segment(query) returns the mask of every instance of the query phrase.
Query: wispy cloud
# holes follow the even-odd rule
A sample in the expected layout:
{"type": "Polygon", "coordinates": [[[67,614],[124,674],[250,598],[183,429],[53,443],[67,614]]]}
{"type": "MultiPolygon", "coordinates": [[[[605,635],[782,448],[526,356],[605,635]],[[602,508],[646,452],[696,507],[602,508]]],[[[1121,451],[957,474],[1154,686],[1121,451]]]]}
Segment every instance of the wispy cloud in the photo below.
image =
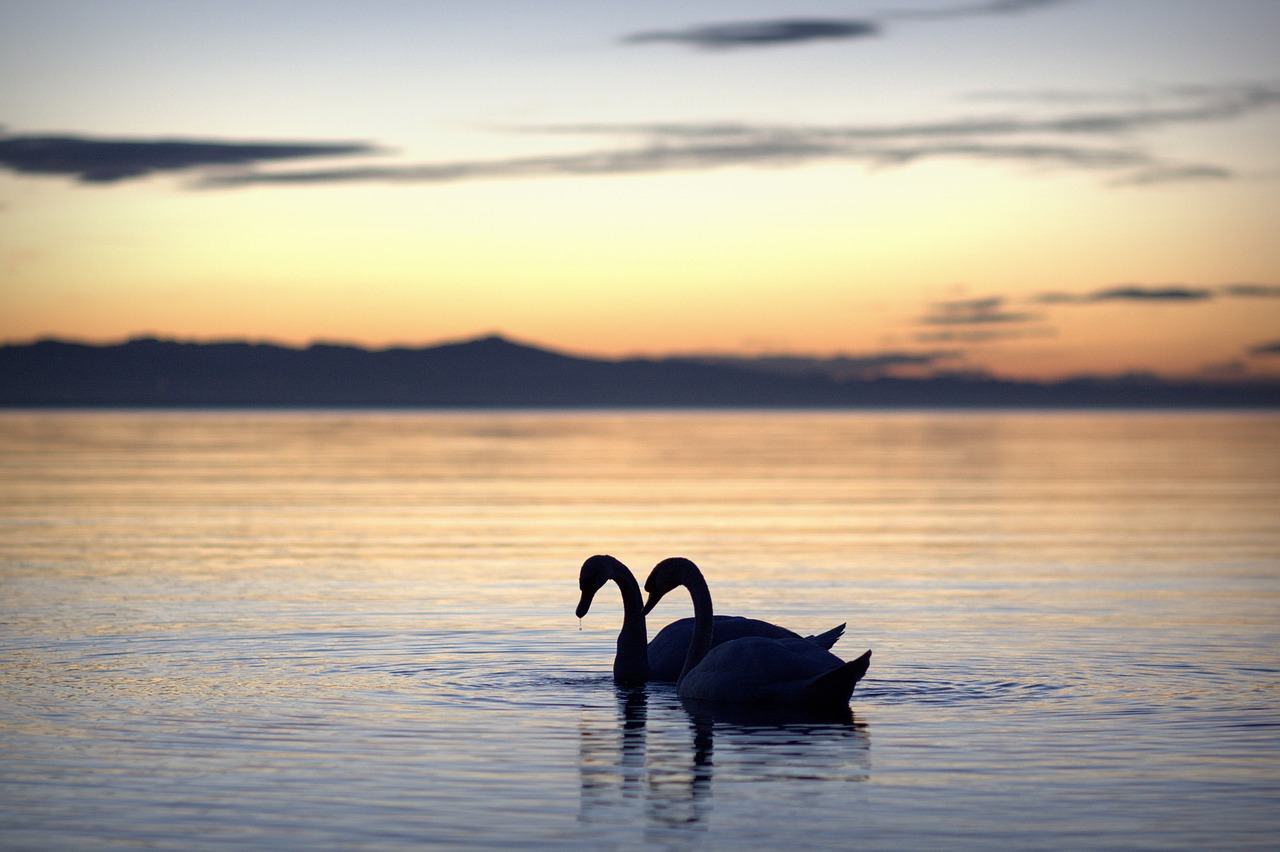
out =
{"type": "Polygon", "coordinates": [[[506,132],[569,135],[608,140],[608,147],[578,153],[493,160],[470,160],[417,164],[393,164],[311,169],[230,171],[205,177],[197,185],[209,187],[367,182],[438,183],[477,179],[617,175],[739,167],[795,166],[821,162],[851,162],[873,167],[903,166],[930,159],[970,159],[1010,165],[1036,165],[1094,171],[1110,175],[1114,184],[1233,178],[1237,173],[1225,164],[1176,162],[1135,144],[1129,138],[1135,131],[1179,124],[1224,121],[1280,105],[1280,83],[1170,90],[1158,104],[1063,112],[1046,116],[971,116],[932,122],[814,126],[715,122],[607,124],[586,123],[513,127],[506,132]]]}
{"type": "Polygon", "coordinates": [[[1005,308],[1006,300],[1002,295],[984,298],[938,302],[931,305],[928,313],[919,320],[924,325],[997,325],[1032,322],[1042,319],[1041,315],[1022,311],[1012,311],[1005,308]]]}
{"type": "MultiPolygon", "coordinates": [[[[1142,306],[1179,305],[1188,310],[1220,300],[1280,298],[1280,285],[1254,282],[1237,282],[1213,285],[1123,283],[1081,292],[1049,292],[1036,295],[1012,297],[1000,294],[932,302],[911,322],[915,328],[913,339],[917,344],[944,348],[956,358],[965,359],[978,347],[994,343],[1057,336],[1055,309],[1061,306],[1074,311],[1078,305],[1129,304],[1132,310],[1140,310],[1142,306]]],[[[1233,359],[1203,366],[1206,375],[1240,378],[1249,372],[1248,358],[1280,356],[1280,339],[1241,349],[1233,359]]]]}
{"type": "Polygon", "coordinates": [[[917,342],[934,345],[970,346],[1031,337],[1042,337],[1052,335],[1053,329],[1044,323],[1045,316],[1039,312],[1011,309],[1007,298],[999,295],[977,298],[941,301],[930,304],[924,314],[914,321],[923,329],[914,336],[917,342]]]}
{"type": "Polygon", "coordinates": [[[916,342],[933,345],[941,344],[965,346],[982,345],[997,342],[1023,339],[1053,337],[1056,333],[1055,329],[1047,325],[1021,325],[1009,324],[1002,327],[953,327],[919,332],[915,336],[916,342]]]}
{"type": "Polygon", "coordinates": [[[1121,285],[1079,294],[1058,292],[1046,293],[1037,297],[1036,301],[1043,304],[1081,304],[1120,301],[1155,302],[1190,302],[1207,300],[1214,297],[1214,291],[1204,288],[1195,288],[1177,285],[1156,286],[1121,285]]]}
{"type": "Polygon", "coordinates": [[[281,171],[245,171],[206,176],[197,185],[211,188],[255,185],[369,182],[409,183],[443,183],[476,179],[620,175],[688,170],[698,170],[737,165],[787,164],[832,155],[820,146],[806,143],[787,145],[749,144],[729,145],[708,143],[675,146],[655,145],[574,154],[473,161],[458,161],[422,164],[281,171]]]}
{"type": "Polygon", "coordinates": [[[83,183],[110,183],[162,173],[214,167],[245,167],[264,162],[374,153],[376,149],[367,143],[324,143],[199,141],[168,139],[123,140],[73,136],[0,136],[0,166],[18,173],[72,176],[83,183]]]}
{"type": "Polygon", "coordinates": [[[1036,303],[1048,305],[1057,304],[1088,304],[1108,302],[1181,303],[1203,302],[1221,297],[1248,298],[1280,298],[1280,285],[1273,285],[1253,283],[1235,283],[1212,287],[1195,286],[1180,284],[1149,285],[1123,284],[1082,293],[1051,292],[1040,294],[1033,299],[1036,303]]]}
{"type": "Polygon", "coordinates": [[[1189,180],[1227,180],[1242,176],[1228,164],[1171,160],[1134,140],[1137,133],[1176,125],[1231,120],[1280,106],[1280,81],[1211,87],[1183,87],[1150,94],[1139,103],[1123,103],[1106,108],[1051,105],[1050,114],[960,116],[949,120],[884,124],[790,125],[726,122],[577,123],[506,128],[507,133],[578,136],[598,142],[593,150],[562,154],[418,163],[359,160],[346,164],[303,168],[271,165],[289,160],[361,157],[383,151],[369,143],[125,140],[70,136],[0,136],[0,167],[23,173],[73,176],[83,182],[108,183],[165,172],[196,171],[194,186],[204,188],[362,183],[435,184],[470,180],[625,175],[740,167],[780,167],[843,162],[875,168],[902,167],[926,160],[961,159],[997,164],[1094,171],[1118,186],[1189,180]]]}
{"type": "Polygon", "coordinates": [[[902,10],[884,13],[885,18],[921,20],[941,20],[966,17],[990,15],[1008,15],[1078,2],[1080,0],[991,0],[993,1],[966,5],[941,7],[936,9],[902,10]]]}
{"type": "MultiPolygon", "coordinates": [[[[1187,310],[1222,299],[1280,299],[1280,285],[1248,282],[1210,286],[1179,284],[1120,284],[1082,292],[1047,292],[1013,301],[1002,295],[936,302],[928,306],[927,312],[915,322],[925,330],[914,335],[918,343],[934,346],[946,345],[956,347],[978,346],[992,342],[1052,336],[1057,333],[1052,323],[1054,307],[1127,303],[1134,306],[1185,305],[1187,310]],[[1017,309],[1018,304],[1040,307],[1041,311],[1017,309]]],[[[1204,365],[1202,372],[1218,377],[1241,377],[1248,373],[1247,357],[1280,356],[1280,341],[1271,341],[1241,350],[1240,356],[1230,361],[1204,365]]]]}
{"type": "Polygon", "coordinates": [[[756,47],[825,40],[863,38],[877,35],[881,28],[873,21],[848,19],[779,19],[764,21],[700,26],[676,30],[660,30],[635,33],[622,38],[624,43],[637,44],[656,42],[681,43],[708,49],[720,49],[749,46],[756,47]]]}
{"type": "Polygon", "coordinates": [[[1219,290],[1223,295],[1250,298],[1280,298],[1280,285],[1272,285],[1253,283],[1236,283],[1221,286],[1219,290]]]}
{"type": "MultiPolygon", "coordinates": [[[[1172,161],[1131,141],[1135,132],[1185,124],[1226,121],[1280,106],[1280,82],[1201,87],[1179,87],[1150,95],[1140,104],[1124,104],[1107,109],[1069,109],[1046,115],[965,116],[941,121],[887,124],[822,125],[780,125],[722,122],[607,124],[584,123],[516,128],[521,132],[576,135],[610,140],[614,145],[603,151],[558,156],[330,173],[337,180],[365,178],[399,181],[429,181],[492,177],[622,174],[678,170],[701,170],[732,166],[784,166],[826,161],[854,162],[873,167],[891,167],[944,158],[1089,170],[1111,175],[1113,184],[1130,184],[1232,178],[1237,174],[1225,164],[1172,161]]],[[[325,172],[312,172],[300,179],[325,180],[325,172]]]]}
{"type": "Polygon", "coordinates": [[[1272,81],[1216,85],[1178,86],[1150,92],[1067,93],[1063,92],[1013,93],[983,93],[982,98],[1038,102],[1048,106],[1077,103],[1110,103],[1118,105],[1112,109],[1069,113],[1044,119],[1025,120],[1010,126],[1021,131],[1036,130],[1060,133],[1123,133],[1147,128],[1233,119],[1280,104],[1280,83],[1272,81]]]}
{"type": "Polygon", "coordinates": [[[765,167],[796,166],[821,162],[858,162],[875,167],[903,166],[925,159],[954,158],[1025,164],[1034,163],[1094,170],[1140,169],[1151,165],[1151,158],[1141,152],[1112,148],[1028,143],[1006,144],[982,142],[937,142],[896,145],[865,145],[816,134],[764,130],[735,139],[671,142],[659,141],[639,146],[575,154],[478,161],[459,161],[425,164],[268,171],[231,171],[203,176],[196,185],[207,188],[272,185],[372,182],[405,183],[442,183],[476,179],[626,175],[678,171],[701,171],[731,167],[765,167]]]}
{"type": "MultiPolygon", "coordinates": [[[[1048,116],[972,116],[940,121],[875,125],[767,125],[721,122],[692,123],[568,124],[520,128],[527,131],[589,135],[638,136],[674,143],[687,140],[716,140],[726,144],[747,140],[784,145],[846,146],[852,143],[915,142],[927,153],[926,140],[948,140],[948,144],[993,145],[990,140],[1021,136],[1084,137],[1115,137],[1146,129],[1229,120],[1280,106],[1280,81],[1213,86],[1171,88],[1144,98],[1141,103],[1126,104],[1107,110],[1070,111],[1048,116]]],[[[1124,162],[1151,159],[1134,152],[1124,162]]],[[[868,149],[893,153],[892,148],[868,149]]],[[[1052,148],[1056,146],[1041,144],[1033,147],[1052,148]]]]}

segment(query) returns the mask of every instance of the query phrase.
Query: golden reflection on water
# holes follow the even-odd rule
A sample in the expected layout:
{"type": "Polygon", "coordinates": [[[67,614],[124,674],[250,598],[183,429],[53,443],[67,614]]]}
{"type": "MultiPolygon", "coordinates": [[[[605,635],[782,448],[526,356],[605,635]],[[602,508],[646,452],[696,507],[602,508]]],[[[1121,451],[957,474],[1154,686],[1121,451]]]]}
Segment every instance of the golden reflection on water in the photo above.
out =
{"type": "MultiPolygon", "coordinates": [[[[1280,688],[1280,416],[1272,414],[1066,413],[7,412],[0,415],[0,569],[5,591],[0,632],[1,743],[20,755],[0,777],[35,816],[73,827],[71,835],[23,834],[34,849],[104,839],[73,816],[111,810],[113,778],[128,779],[132,809],[155,817],[172,785],[229,806],[272,808],[257,839],[278,837],[313,818],[289,808],[315,794],[345,826],[390,812],[403,836],[455,842],[534,835],[616,846],[615,817],[656,842],[711,840],[777,848],[763,815],[777,795],[831,840],[852,821],[890,848],[955,842],[956,819],[973,819],[973,837],[1027,846],[1039,824],[1074,825],[1059,796],[1088,802],[1119,846],[1142,840],[1173,813],[1198,817],[1186,838],[1233,830],[1252,838],[1269,827],[1262,812],[1198,780],[1275,792],[1274,767],[1259,758],[1273,742],[1280,688]],[[842,656],[874,648],[872,670],[854,694],[855,725],[798,731],[717,721],[707,726],[659,688],[639,705],[614,692],[608,674],[621,604],[603,593],[580,628],[573,616],[580,561],[610,551],[642,575],[661,557],[686,554],[704,567],[719,611],[763,617],[807,634],[848,621],[842,656]],[[495,789],[528,824],[491,815],[495,789]],[[871,812],[846,812],[851,795],[871,812]],[[236,778],[210,792],[208,777],[236,778]]],[[[672,597],[663,618],[689,615],[688,602],[672,597]]],[[[210,827],[189,814],[173,834],[210,827]]],[[[359,833],[338,836],[357,847],[371,838],[359,833]]]]}
{"type": "MultiPolygon", "coordinates": [[[[773,612],[815,626],[853,617],[874,637],[927,611],[921,630],[972,631],[964,613],[971,605],[996,611],[1007,629],[1035,629],[1049,610],[1068,627],[1118,618],[1152,621],[1168,610],[1183,625],[1206,619],[1229,597],[1239,618],[1263,624],[1274,614],[1274,600],[1239,601],[1235,583],[1280,560],[1280,424],[1276,415],[1068,413],[434,413],[7,413],[0,417],[0,541],[9,570],[26,565],[15,606],[55,617],[61,572],[92,576],[101,605],[140,615],[168,596],[193,605],[221,598],[229,611],[273,594],[282,581],[294,588],[286,610],[345,599],[373,607],[418,599],[444,619],[469,617],[475,602],[542,615],[541,626],[558,625],[560,601],[546,596],[581,559],[594,552],[612,552],[641,572],[667,554],[691,555],[709,572],[718,600],[733,609],[773,612]]],[[[165,612],[180,626],[186,609],[173,605],[165,612]]]]}

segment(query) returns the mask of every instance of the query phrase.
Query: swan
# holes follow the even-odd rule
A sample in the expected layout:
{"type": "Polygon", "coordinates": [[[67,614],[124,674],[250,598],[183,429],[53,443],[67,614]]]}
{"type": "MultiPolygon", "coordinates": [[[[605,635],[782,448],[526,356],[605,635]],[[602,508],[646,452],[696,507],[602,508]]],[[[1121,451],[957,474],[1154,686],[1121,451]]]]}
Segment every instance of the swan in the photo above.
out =
{"type": "Polygon", "coordinates": [[[828,707],[848,704],[855,685],[868,669],[871,651],[847,663],[816,644],[802,640],[748,637],[712,646],[713,609],[710,593],[702,573],[691,560],[675,556],[658,563],[644,583],[648,596],[643,612],[648,614],[664,595],[682,585],[689,590],[695,610],[694,636],[677,682],[677,693],[681,699],[771,706],[828,707]]]}
{"type": "MultiPolygon", "coordinates": [[[[578,619],[585,616],[597,591],[612,579],[621,591],[624,609],[623,625],[618,637],[613,670],[615,681],[626,686],[651,681],[675,682],[681,672],[695,629],[695,618],[684,618],[667,625],[647,644],[644,607],[639,586],[632,572],[620,560],[608,555],[596,555],[586,559],[581,568],[579,582],[581,597],[576,612],[578,619]]],[[[785,628],[760,620],[735,616],[714,616],[711,645],[751,636],[760,636],[809,642],[829,650],[846,629],[844,624],[816,636],[803,637],[785,628]]]]}

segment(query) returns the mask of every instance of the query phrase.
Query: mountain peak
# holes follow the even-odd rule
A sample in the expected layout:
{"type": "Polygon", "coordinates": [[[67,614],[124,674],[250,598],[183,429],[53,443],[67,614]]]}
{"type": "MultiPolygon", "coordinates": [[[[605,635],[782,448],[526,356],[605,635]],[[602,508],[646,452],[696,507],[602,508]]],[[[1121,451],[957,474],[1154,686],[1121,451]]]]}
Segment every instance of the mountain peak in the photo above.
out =
{"type": "Polygon", "coordinates": [[[788,375],[750,362],[718,364],[676,359],[608,360],[565,354],[492,334],[431,347],[373,350],[341,345],[317,345],[305,349],[244,343],[181,343],[145,338],[108,346],[39,343],[0,346],[0,407],[91,406],[588,407],[812,407],[835,408],[908,407],[948,408],[995,407],[1217,407],[1280,408],[1280,384],[1143,382],[1084,379],[1045,384],[949,375],[918,379],[835,377],[810,370],[788,375]]]}

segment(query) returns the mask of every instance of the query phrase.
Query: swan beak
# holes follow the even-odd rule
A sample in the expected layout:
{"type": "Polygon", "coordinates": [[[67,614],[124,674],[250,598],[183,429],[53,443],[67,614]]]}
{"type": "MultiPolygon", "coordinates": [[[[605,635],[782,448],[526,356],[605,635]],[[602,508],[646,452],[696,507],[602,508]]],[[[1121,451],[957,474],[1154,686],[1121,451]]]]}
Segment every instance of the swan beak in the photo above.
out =
{"type": "Polygon", "coordinates": [[[596,589],[592,588],[587,588],[582,590],[581,597],[576,610],[576,616],[580,619],[584,617],[588,612],[595,593],[596,589]]]}
{"type": "Polygon", "coordinates": [[[664,593],[650,591],[646,602],[643,609],[643,614],[648,615],[661,599],[664,593]]]}

